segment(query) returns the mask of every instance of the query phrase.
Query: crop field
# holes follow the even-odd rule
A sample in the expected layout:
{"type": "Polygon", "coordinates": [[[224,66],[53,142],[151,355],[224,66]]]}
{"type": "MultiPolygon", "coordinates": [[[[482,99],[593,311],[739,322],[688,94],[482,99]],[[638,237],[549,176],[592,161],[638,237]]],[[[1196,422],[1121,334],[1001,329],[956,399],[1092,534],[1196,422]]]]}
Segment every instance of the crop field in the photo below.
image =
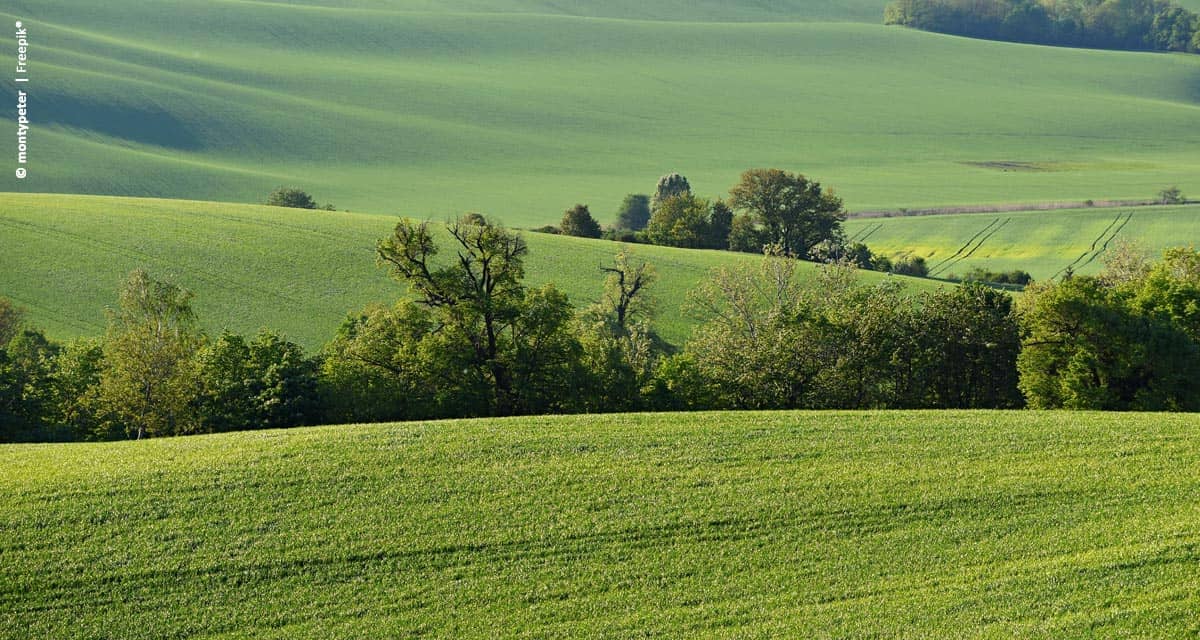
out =
{"type": "Polygon", "coordinates": [[[1200,633],[1200,505],[1200,419],[1195,416],[1026,412],[718,413],[531,418],[272,431],[102,444],[0,446],[0,638],[52,638],[611,637],[1186,637],[1200,633]]]}
{"type": "MultiPolygon", "coordinates": [[[[0,194],[0,294],[29,309],[31,321],[58,337],[102,335],[106,323],[104,309],[115,305],[118,287],[129,270],[140,267],[192,290],[200,322],[213,333],[225,328],[249,334],[263,327],[279,330],[311,350],[330,340],[345,315],[372,303],[392,303],[407,291],[375,263],[374,243],[391,232],[398,220],[396,216],[201,202],[80,196],[0,194]]],[[[579,307],[595,301],[601,294],[604,276],[599,267],[610,263],[621,244],[525,232],[530,249],[526,264],[529,285],[553,282],[579,307]]],[[[667,340],[682,344],[695,320],[681,310],[688,292],[715,267],[758,261],[753,255],[636,245],[631,250],[654,265],[660,280],[651,291],[658,301],[659,329],[667,340]]],[[[905,278],[913,287],[930,288],[933,283],[905,278]]],[[[863,272],[862,278],[877,283],[883,275],[863,272]]],[[[811,274],[816,267],[805,263],[800,269],[811,274]]]]}
{"type": "MultiPolygon", "coordinates": [[[[702,196],[722,195],[746,168],[772,166],[805,173],[836,187],[851,209],[1113,198],[1146,198],[1169,184],[1200,193],[1200,83],[1200,56],[1076,50],[971,40],[881,26],[883,0],[751,2],[478,0],[333,0],[292,3],[237,0],[149,3],[132,0],[15,0],[0,8],[0,17],[29,23],[33,48],[30,178],[0,178],[2,191],[85,193],[256,202],[281,183],[298,186],[341,208],[440,217],[471,209],[499,215],[512,225],[533,226],[553,222],[576,201],[590,204],[601,220],[610,221],[623,194],[650,191],[658,175],[682,171],[702,196]]],[[[11,102],[16,87],[3,83],[0,100],[11,102]]]]}
{"type": "Polygon", "coordinates": [[[876,253],[891,255],[909,252],[925,257],[934,277],[961,275],[975,267],[993,271],[1025,270],[1038,279],[1060,276],[1068,266],[1076,273],[1094,273],[1103,267],[1105,250],[1128,241],[1155,258],[1168,247],[1196,245],[1200,240],[1200,206],[1191,205],[968,214],[859,219],[849,220],[845,225],[847,237],[866,243],[876,253]]]}

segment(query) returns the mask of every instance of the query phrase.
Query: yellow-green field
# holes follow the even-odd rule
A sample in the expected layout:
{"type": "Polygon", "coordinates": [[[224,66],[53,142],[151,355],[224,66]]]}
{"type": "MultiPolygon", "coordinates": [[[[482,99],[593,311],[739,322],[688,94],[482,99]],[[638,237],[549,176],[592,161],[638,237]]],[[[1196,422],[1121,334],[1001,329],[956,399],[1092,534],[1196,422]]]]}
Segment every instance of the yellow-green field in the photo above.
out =
{"type": "Polygon", "coordinates": [[[1061,275],[1069,265],[1076,273],[1094,273],[1103,267],[1105,251],[1129,241],[1152,257],[1157,257],[1165,248],[1196,245],[1200,240],[1200,206],[1191,205],[964,214],[858,219],[849,220],[845,226],[848,237],[865,242],[876,253],[891,255],[909,252],[925,257],[935,276],[963,275],[973,267],[993,271],[1025,270],[1039,280],[1061,275]]]}

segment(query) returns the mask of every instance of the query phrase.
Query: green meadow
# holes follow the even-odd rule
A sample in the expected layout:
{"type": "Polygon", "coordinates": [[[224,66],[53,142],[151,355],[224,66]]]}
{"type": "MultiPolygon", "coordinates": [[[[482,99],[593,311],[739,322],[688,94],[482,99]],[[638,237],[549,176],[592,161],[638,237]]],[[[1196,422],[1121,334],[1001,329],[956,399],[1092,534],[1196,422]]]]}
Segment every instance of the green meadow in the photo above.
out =
{"type": "MultiPolygon", "coordinates": [[[[0,194],[0,294],[27,308],[31,322],[59,338],[103,335],[107,308],[115,306],[117,290],[127,273],[137,267],[194,291],[194,305],[202,325],[213,333],[226,329],[248,334],[263,328],[277,329],[311,350],[330,340],[345,315],[372,303],[391,304],[407,291],[375,262],[375,243],[394,229],[397,216],[304,210],[222,203],[82,196],[0,194]]],[[[619,243],[525,232],[530,249],[526,263],[528,284],[555,283],[579,307],[598,300],[605,280],[601,270],[622,247],[619,243]]],[[[696,320],[682,309],[689,291],[716,267],[757,262],[753,255],[636,245],[631,250],[654,265],[660,279],[651,291],[657,300],[659,330],[669,340],[681,345],[696,320]]],[[[905,278],[914,287],[929,288],[933,283],[905,278]]],[[[863,273],[868,281],[881,281],[882,274],[863,273]]],[[[817,266],[804,264],[803,273],[812,274],[817,266]]]]}
{"type": "MultiPolygon", "coordinates": [[[[1199,193],[1200,56],[1063,49],[971,40],[881,26],[883,1],[656,2],[356,0],[292,3],[244,0],[182,0],[168,5],[133,1],[17,0],[0,9],[3,19],[26,21],[31,29],[34,128],[28,180],[2,179],[0,191],[83,193],[258,202],[276,185],[294,184],[341,208],[440,218],[471,209],[498,215],[514,226],[534,226],[556,221],[564,208],[583,201],[607,222],[625,193],[651,191],[658,175],[682,171],[702,196],[723,195],[744,168],[773,166],[803,172],[837,188],[851,209],[1145,197],[1170,184],[1199,193]]],[[[0,84],[0,100],[9,100],[16,87],[0,84]]]]}
{"type": "Polygon", "coordinates": [[[913,637],[999,638],[1186,637],[1199,633],[1200,510],[1195,499],[1200,476],[1200,420],[1196,416],[1035,412],[888,412],[879,413],[731,413],[553,417],[268,431],[103,444],[5,445],[0,458],[0,638],[73,638],[634,637],[913,637]]]}
{"type": "Polygon", "coordinates": [[[1075,273],[1095,273],[1104,267],[1104,250],[1127,242],[1156,258],[1167,248],[1193,245],[1200,236],[1200,206],[1191,205],[963,214],[859,219],[848,220],[845,226],[847,237],[865,242],[876,254],[893,255],[909,252],[925,257],[933,276],[962,275],[973,267],[993,271],[1025,270],[1039,280],[1061,275],[1069,265],[1075,273]]]}

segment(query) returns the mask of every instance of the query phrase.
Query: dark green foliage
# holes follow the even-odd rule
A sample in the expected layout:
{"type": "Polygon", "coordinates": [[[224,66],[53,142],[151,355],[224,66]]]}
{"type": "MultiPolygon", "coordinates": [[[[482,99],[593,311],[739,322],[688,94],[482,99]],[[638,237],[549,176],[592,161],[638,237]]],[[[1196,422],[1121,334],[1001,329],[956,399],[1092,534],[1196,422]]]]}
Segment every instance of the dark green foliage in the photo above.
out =
{"type": "Polygon", "coordinates": [[[1118,49],[1176,51],[1199,51],[1200,16],[1166,0],[938,0],[896,0],[885,9],[885,24],[897,24],[925,30],[973,37],[1044,44],[1118,49]]]}
{"type": "Polygon", "coordinates": [[[197,375],[200,387],[195,402],[201,421],[200,431],[210,432],[299,426],[316,422],[317,363],[305,357],[300,347],[269,331],[262,331],[251,342],[236,334],[224,333],[201,350],[197,357],[197,375]]]}
{"type": "Polygon", "coordinates": [[[45,334],[35,329],[27,328],[22,330],[4,346],[0,348],[0,441],[44,439],[44,430],[51,424],[54,409],[52,391],[54,361],[60,348],[46,339],[45,334]]]}
{"type": "Polygon", "coordinates": [[[964,275],[960,277],[952,275],[947,279],[1005,285],[1028,286],[1033,280],[1029,273],[1022,270],[1016,270],[1005,272],[996,272],[977,267],[970,270],[964,275]]]}
{"type": "Polygon", "coordinates": [[[719,198],[711,203],[705,243],[705,248],[726,250],[730,248],[730,237],[734,215],[732,209],[723,200],[719,198]]]}
{"type": "Polygon", "coordinates": [[[903,275],[917,277],[927,277],[929,272],[926,261],[923,257],[911,254],[908,254],[891,260],[891,265],[890,272],[899,275],[903,275]]]}
{"type": "Polygon", "coordinates": [[[1019,328],[1012,298],[1007,294],[979,284],[967,284],[960,287],[941,289],[923,296],[907,328],[912,351],[902,362],[897,381],[908,388],[899,390],[900,406],[951,408],[1015,408],[1024,404],[1019,389],[1016,363],[1020,348],[1019,328]]]}
{"type": "Polygon", "coordinates": [[[1160,191],[1157,195],[1158,201],[1162,204],[1179,204],[1184,203],[1186,199],[1178,186],[1171,186],[1160,191]]]}
{"type": "Polygon", "coordinates": [[[289,187],[280,187],[271,192],[265,204],[269,206],[275,206],[306,209],[317,209],[318,207],[314,199],[306,192],[297,188],[289,187]]]}
{"type": "Polygon", "coordinates": [[[751,215],[756,225],[763,229],[766,241],[777,245],[785,255],[805,259],[809,258],[811,249],[823,242],[836,241],[841,235],[841,224],[845,217],[841,200],[804,176],[776,169],[751,169],[742,174],[740,182],[730,190],[730,204],[735,208],[751,215]]]}
{"type": "Polygon", "coordinates": [[[1172,250],[1150,270],[1134,278],[1109,279],[1105,277],[1073,276],[1059,283],[1035,286],[1025,293],[1021,318],[1023,348],[1018,362],[1022,389],[1032,407],[1045,408],[1194,411],[1200,408],[1200,346],[1196,307],[1200,307],[1200,256],[1189,250],[1172,250]]]}
{"type": "Polygon", "coordinates": [[[649,221],[651,213],[650,196],[642,194],[629,194],[624,199],[616,215],[616,228],[635,231],[639,231],[645,228],[649,221]]]}
{"type": "Polygon", "coordinates": [[[3,348],[11,340],[15,337],[24,321],[24,310],[16,306],[8,298],[0,297],[0,348],[3,348]]]}
{"type": "Polygon", "coordinates": [[[564,213],[560,226],[562,234],[572,236],[590,238],[601,238],[601,226],[592,216],[587,205],[578,204],[564,213]]]}

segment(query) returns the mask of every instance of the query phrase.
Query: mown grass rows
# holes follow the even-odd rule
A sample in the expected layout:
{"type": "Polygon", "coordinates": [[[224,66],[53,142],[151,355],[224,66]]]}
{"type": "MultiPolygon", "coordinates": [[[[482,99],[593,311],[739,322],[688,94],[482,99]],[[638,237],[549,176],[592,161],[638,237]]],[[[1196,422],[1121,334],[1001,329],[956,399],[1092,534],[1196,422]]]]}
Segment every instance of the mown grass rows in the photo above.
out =
{"type": "Polygon", "coordinates": [[[31,637],[251,637],[453,636],[457,637],[672,636],[754,637],[854,635],[1078,637],[1136,635],[1170,637],[1196,632],[1200,518],[1194,499],[1200,453],[1193,416],[959,412],[902,413],[724,413],[518,419],[310,429],[94,445],[5,446],[0,453],[0,637],[31,637]]]}

